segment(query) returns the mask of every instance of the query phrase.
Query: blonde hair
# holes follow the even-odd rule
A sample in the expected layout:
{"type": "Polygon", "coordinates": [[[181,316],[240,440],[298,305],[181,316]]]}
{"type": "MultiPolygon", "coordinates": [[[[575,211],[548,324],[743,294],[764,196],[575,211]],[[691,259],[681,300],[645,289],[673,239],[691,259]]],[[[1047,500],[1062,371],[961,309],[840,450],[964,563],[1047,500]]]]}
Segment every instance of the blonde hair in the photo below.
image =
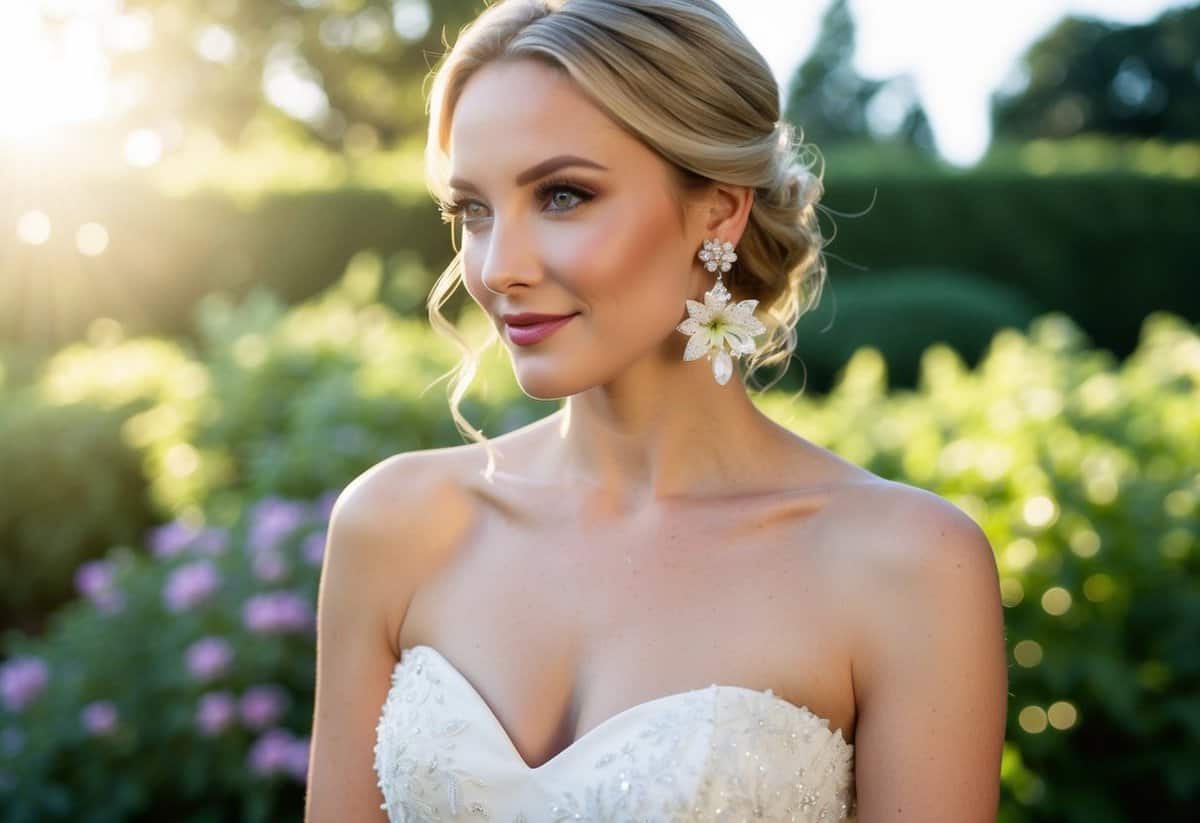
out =
{"type": "MultiPolygon", "coordinates": [[[[779,88],[767,63],[724,10],[711,0],[501,0],[465,27],[434,73],[428,111],[430,118],[425,154],[425,177],[430,192],[443,205],[450,200],[448,148],[452,113],[466,83],[485,64],[531,58],[563,70],[609,116],[669,163],[684,193],[716,182],[753,187],[755,199],[733,268],[722,277],[735,299],[759,299],[758,315],[767,327],[767,339],[746,362],[746,373],[784,362],[784,369],[759,392],[768,389],[781,379],[796,347],[796,320],[818,304],[826,276],[822,236],[815,211],[823,190],[822,175],[811,172],[813,155],[796,135],[794,125],[781,120],[779,88]]],[[[498,339],[494,329],[482,348],[475,351],[439,310],[462,281],[462,254],[458,253],[436,282],[426,302],[432,327],[463,349],[463,359],[451,373],[450,408],[458,429],[487,448],[490,472],[495,461],[486,437],[464,419],[458,407],[477,371],[481,355],[498,339]]]]}

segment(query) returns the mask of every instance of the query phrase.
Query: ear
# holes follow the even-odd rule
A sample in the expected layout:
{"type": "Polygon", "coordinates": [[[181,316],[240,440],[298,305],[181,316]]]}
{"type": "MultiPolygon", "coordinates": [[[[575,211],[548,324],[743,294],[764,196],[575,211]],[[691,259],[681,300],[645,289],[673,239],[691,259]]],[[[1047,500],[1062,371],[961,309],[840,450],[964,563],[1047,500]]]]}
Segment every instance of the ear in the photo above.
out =
{"type": "Polygon", "coordinates": [[[749,187],[715,183],[709,195],[703,225],[704,239],[718,237],[722,240],[738,245],[746,228],[754,201],[754,190],[749,187]]]}

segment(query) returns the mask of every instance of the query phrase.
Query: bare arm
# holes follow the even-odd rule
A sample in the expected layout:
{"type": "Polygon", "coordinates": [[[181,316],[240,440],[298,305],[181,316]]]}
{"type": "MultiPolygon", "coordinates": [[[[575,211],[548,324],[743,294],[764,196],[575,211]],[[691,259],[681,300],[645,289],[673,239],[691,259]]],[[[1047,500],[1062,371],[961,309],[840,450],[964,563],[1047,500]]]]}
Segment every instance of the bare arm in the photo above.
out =
{"type": "Polygon", "coordinates": [[[998,808],[1000,763],[1006,722],[1008,683],[1003,618],[996,565],[990,544],[976,523],[950,503],[927,492],[912,490],[883,517],[889,536],[883,549],[868,554],[878,562],[864,574],[863,621],[853,671],[859,714],[855,737],[857,803],[859,822],[918,821],[925,823],[995,823],[998,808]]]}
{"type": "Polygon", "coordinates": [[[325,557],[319,583],[315,699],[310,761],[311,765],[305,804],[305,823],[387,822],[374,765],[375,734],[395,661],[389,615],[395,613],[395,603],[406,604],[413,575],[404,566],[395,524],[405,519],[397,511],[394,482],[390,492],[378,467],[357,478],[340,495],[331,514],[325,557]]]}

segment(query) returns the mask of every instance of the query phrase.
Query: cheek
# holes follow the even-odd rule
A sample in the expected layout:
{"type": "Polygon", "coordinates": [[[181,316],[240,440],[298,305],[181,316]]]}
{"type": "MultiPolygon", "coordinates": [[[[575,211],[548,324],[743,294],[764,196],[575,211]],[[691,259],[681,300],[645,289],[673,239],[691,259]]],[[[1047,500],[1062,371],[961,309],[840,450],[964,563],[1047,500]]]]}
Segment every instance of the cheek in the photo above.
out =
{"type": "Polygon", "coordinates": [[[617,308],[638,316],[661,314],[663,304],[685,289],[687,270],[680,265],[678,226],[667,204],[631,208],[626,204],[615,203],[581,232],[569,251],[570,259],[564,259],[564,271],[572,271],[574,281],[582,297],[599,310],[617,308]]]}

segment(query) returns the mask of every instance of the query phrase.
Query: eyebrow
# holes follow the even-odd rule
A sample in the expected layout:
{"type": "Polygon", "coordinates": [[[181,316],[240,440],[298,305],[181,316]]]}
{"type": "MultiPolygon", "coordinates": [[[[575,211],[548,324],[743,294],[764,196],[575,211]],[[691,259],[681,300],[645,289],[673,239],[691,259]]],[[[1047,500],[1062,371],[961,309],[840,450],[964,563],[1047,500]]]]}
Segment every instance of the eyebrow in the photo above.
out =
{"type": "MultiPolygon", "coordinates": [[[[589,159],[573,155],[560,155],[546,160],[518,174],[514,181],[517,186],[525,185],[562,168],[570,166],[582,166],[607,171],[607,167],[589,159]]],[[[448,183],[455,188],[479,193],[479,189],[473,184],[459,178],[451,178],[448,183]]]]}

